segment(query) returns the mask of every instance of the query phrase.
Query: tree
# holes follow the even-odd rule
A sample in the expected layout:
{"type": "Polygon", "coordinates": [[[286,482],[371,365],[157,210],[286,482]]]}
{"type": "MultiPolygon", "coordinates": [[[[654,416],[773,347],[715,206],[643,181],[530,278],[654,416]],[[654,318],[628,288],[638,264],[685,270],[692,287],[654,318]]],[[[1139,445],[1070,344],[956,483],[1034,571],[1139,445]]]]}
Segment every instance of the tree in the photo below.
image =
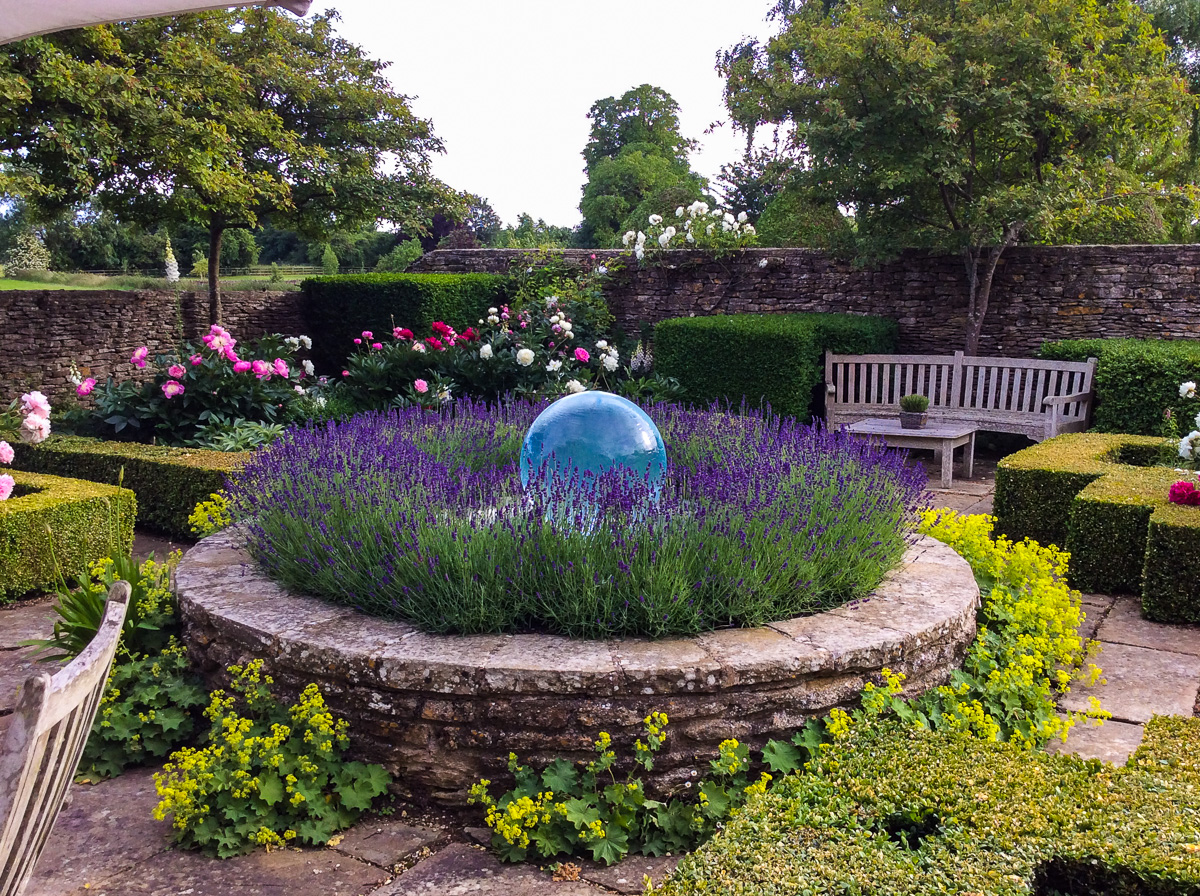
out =
{"type": "Polygon", "coordinates": [[[530,249],[565,248],[572,245],[574,233],[570,227],[551,225],[539,217],[536,221],[529,213],[519,213],[516,226],[504,227],[496,236],[491,245],[495,248],[521,248],[530,249]]]}
{"type": "Polygon", "coordinates": [[[595,102],[587,116],[593,121],[589,140],[583,151],[588,179],[580,206],[583,219],[580,229],[580,243],[585,246],[617,246],[626,229],[646,224],[633,219],[634,212],[658,194],[656,210],[661,211],[668,203],[675,209],[679,197],[686,195],[689,201],[700,198],[706,188],[705,180],[690,170],[686,156],[697,144],[679,134],[678,104],[662,89],[647,84],[626,92],[620,98],[610,97],[595,102]]]}
{"type": "Polygon", "coordinates": [[[886,258],[912,246],[961,254],[967,281],[966,351],[977,353],[994,273],[1004,251],[1021,239],[1052,241],[1097,209],[1115,219],[1144,203],[1194,202],[1194,189],[1163,182],[1184,149],[1192,100],[1147,16],[1128,0],[1094,4],[1086,0],[844,0],[838,3],[801,0],[780,5],[781,32],[764,46],[745,42],[722,56],[718,66],[727,79],[726,107],[747,131],[764,122],[791,122],[793,145],[806,167],[800,174],[813,195],[853,209],[861,258],[886,258]]]}
{"type": "MultiPolygon", "coordinates": [[[[134,97],[123,110],[105,119],[105,129],[120,134],[114,148],[97,163],[92,189],[97,201],[123,219],[148,223],[201,223],[208,231],[209,316],[215,323],[221,316],[219,278],[223,239],[229,228],[253,228],[265,220],[313,239],[327,239],[334,232],[351,232],[383,219],[409,230],[423,229],[431,206],[458,205],[451,192],[429,175],[429,155],[442,149],[428,121],[413,116],[406,97],[396,94],[383,76],[384,65],[334,33],[335,12],[300,21],[270,9],[247,9],[147,20],[89,30],[109,33],[133,82],[126,84],[134,97]]],[[[71,187],[55,178],[54,155],[49,151],[40,175],[50,176],[63,194],[71,187]]]]}

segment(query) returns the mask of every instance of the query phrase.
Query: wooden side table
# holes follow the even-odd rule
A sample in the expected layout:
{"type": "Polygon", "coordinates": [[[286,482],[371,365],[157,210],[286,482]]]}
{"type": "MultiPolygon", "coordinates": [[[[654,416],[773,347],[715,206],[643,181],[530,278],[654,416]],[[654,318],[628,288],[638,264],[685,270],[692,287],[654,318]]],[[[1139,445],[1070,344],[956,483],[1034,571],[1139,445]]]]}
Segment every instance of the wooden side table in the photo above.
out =
{"type": "Polygon", "coordinates": [[[849,424],[848,429],[855,434],[881,437],[889,447],[932,449],[941,456],[941,488],[948,489],[952,486],[953,449],[964,445],[964,465],[967,478],[973,476],[973,459],[976,431],[970,424],[944,424],[930,425],[920,429],[903,429],[898,420],[890,419],[871,418],[849,424]]]}

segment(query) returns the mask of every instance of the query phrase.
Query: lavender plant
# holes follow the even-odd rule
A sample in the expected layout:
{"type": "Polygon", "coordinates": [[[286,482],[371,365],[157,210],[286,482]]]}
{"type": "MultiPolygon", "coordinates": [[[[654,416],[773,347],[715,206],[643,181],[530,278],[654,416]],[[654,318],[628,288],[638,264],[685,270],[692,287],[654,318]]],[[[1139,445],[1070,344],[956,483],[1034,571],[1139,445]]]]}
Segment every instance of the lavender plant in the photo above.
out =
{"type": "Polygon", "coordinates": [[[427,631],[476,633],[536,629],[580,637],[689,634],[724,626],[752,625],[820,610],[863,596],[899,561],[925,498],[924,477],[898,453],[854,438],[761,413],[692,410],[669,404],[646,405],[668,445],[668,473],[657,504],[649,501],[636,473],[522,493],[517,462],[521,439],[542,405],[512,403],[489,406],[464,400],[442,410],[402,409],[292,430],[253,457],[231,481],[230,502],[245,521],[249,549],[261,565],[282,584],[387,617],[406,619],[427,631]]]}

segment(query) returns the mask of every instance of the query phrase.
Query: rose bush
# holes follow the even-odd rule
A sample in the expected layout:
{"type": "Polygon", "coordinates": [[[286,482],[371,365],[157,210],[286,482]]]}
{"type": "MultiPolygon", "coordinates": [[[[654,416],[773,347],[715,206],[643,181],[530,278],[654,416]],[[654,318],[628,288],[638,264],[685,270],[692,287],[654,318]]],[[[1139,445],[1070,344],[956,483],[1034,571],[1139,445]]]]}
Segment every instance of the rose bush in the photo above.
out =
{"type": "Polygon", "coordinates": [[[652,252],[670,249],[695,249],[705,251],[718,258],[737,250],[756,245],[757,234],[745,211],[737,212],[710,207],[707,203],[699,200],[686,207],[677,207],[673,217],[655,214],[649,215],[647,231],[627,231],[622,238],[623,247],[632,250],[637,260],[643,260],[648,249],[652,252]]]}

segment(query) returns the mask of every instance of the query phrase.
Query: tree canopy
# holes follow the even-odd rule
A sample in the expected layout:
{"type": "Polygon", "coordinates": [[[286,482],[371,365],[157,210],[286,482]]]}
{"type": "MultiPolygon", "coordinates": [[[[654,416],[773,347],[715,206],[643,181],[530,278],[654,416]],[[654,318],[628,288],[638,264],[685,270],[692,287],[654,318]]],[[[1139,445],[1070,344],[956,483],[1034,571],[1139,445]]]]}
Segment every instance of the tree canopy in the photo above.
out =
{"type": "MultiPolygon", "coordinates": [[[[765,45],[743,42],[720,57],[729,112],[747,131],[763,123],[789,123],[802,180],[811,193],[853,210],[858,250],[864,258],[889,257],[910,246],[961,253],[968,273],[966,349],[977,351],[993,273],[1004,250],[1020,239],[1060,241],[1093,227],[1136,221],[1151,208],[1164,228],[1171,217],[1171,201],[1191,204],[1193,191],[1179,171],[1194,101],[1148,16],[1129,0],[904,0],[789,0],[776,10],[782,29],[765,45]]],[[[1190,207],[1175,217],[1191,220],[1190,207]]]]}

